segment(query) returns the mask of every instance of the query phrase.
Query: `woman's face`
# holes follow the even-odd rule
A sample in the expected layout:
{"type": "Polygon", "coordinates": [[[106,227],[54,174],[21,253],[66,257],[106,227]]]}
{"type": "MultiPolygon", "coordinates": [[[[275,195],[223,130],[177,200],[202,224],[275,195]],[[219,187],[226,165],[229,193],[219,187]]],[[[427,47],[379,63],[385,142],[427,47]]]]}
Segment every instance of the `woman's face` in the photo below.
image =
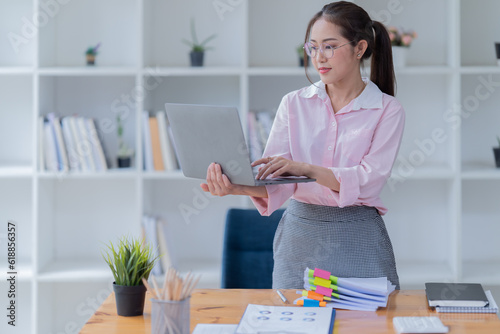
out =
{"type": "Polygon", "coordinates": [[[352,44],[343,45],[350,42],[340,34],[340,27],[322,18],[314,23],[311,30],[309,43],[319,48],[316,57],[311,57],[313,65],[318,72],[322,81],[326,84],[330,84],[341,80],[355,71],[359,74],[359,60],[352,44]],[[333,57],[327,58],[319,50],[320,45],[324,48],[323,42],[333,47],[343,46],[334,50],[333,57]]]}

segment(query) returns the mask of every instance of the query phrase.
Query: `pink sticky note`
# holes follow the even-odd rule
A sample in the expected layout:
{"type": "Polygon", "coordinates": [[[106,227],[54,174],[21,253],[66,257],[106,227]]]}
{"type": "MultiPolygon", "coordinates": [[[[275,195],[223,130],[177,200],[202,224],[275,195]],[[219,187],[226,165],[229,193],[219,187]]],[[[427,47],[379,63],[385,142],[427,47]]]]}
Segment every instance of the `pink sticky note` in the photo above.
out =
{"type": "Polygon", "coordinates": [[[330,288],[326,288],[322,286],[317,286],[316,288],[316,292],[322,295],[331,297],[332,295],[332,291],[334,291],[330,288]]]}
{"type": "Polygon", "coordinates": [[[327,271],[321,269],[315,268],[314,272],[314,276],[323,278],[327,280],[331,279],[330,278],[331,273],[327,271]]]}

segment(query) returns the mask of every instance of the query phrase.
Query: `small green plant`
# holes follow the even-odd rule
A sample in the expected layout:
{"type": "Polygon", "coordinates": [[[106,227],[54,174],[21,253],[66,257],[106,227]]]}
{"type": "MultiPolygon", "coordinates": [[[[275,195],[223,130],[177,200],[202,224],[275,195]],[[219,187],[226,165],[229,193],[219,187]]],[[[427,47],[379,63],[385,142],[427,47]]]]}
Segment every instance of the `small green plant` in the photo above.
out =
{"type": "Polygon", "coordinates": [[[195,22],[193,18],[191,18],[191,33],[192,41],[186,40],[188,39],[183,39],[182,41],[191,48],[192,52],[203,52],[207,50],[214,49],[211,47],[206,47],[205,45],[216,37],[216,33],[208,37],[204,40],[200,42],[198,40],[195,28],[195,22]]]}
{"type": "Polygon", "coordinates": [[[123,121],[120,115],[121,114],[117,114],[117,125],[118,145],[118,151],[117,155],[120,157],[128,157],[132,155],[134,151],[130,148],[128,146],[125,142],[123,136],[124,132],[123,121]]]}
{"type": "Polygon", "coordinates": [[[135,286],[142,285],[142,278],[148,279],[150,273],[160,256],[154,257],[152,246],[149,244],[143,245],[142,241],[134,238],[122,237],[116,246],[111,242],[109,243],[108,248],[105,253],[101,253],[104,259],[112,271],[116,285],[131,286],[135,286]]]}
{"type": "Polygon", "coordinates": [[[89,47],[86,52],[85,54],[89,56],[96,56],[101,43],[99,43],[94,47],[89,47]]]}
{"type": "Polygon", "coordinates": [[[304,59],[304,52],[305,52],[304,48],[304,44],[301,44],[297,46],[296,50],[298,55],[300,59],[304,59]]]}

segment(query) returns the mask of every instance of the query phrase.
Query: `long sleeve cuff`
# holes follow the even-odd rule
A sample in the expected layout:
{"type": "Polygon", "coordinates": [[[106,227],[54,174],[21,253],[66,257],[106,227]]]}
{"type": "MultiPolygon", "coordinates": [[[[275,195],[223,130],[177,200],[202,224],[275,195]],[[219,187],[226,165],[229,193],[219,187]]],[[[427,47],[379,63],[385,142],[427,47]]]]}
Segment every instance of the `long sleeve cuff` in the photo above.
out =
{"type": "Polygon", "coordinates": [[[335,177],[340,184],[340,189],[338,193],[338,204],[340,208],[352,205],[356,202],[360,195],[360,183],[357,171],[357,168],[349,167],[344,168],[340,167],[330,167],[335,177]]]}
{"type": "Polygon", "coordinates": [[[262,216],[270,216],[274,211],[278,209],[284,204],[287,199],[291,197],[293,193],[295,188],[295,184],[283,184],[279,185],[265,185],[267,191],[268,197],[266,198],[255,197],[251,196],[250,198],[256,207],[259,212],[262,216]]]}

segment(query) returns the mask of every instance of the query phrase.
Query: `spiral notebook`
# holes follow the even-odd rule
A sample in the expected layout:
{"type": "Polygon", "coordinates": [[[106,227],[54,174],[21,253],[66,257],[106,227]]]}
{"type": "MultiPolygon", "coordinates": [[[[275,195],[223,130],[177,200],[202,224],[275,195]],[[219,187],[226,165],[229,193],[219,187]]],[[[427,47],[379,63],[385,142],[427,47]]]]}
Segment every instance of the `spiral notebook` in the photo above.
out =
{"type": "Polygon", "coordinates": [[[467,307],[439,306],[435,308],[437,312],[444,313],[498,313],[498,307],[492,295],[490,289],[485,292],[487,298],[489,302],[489,306],[479,307],[467,307]]]}

